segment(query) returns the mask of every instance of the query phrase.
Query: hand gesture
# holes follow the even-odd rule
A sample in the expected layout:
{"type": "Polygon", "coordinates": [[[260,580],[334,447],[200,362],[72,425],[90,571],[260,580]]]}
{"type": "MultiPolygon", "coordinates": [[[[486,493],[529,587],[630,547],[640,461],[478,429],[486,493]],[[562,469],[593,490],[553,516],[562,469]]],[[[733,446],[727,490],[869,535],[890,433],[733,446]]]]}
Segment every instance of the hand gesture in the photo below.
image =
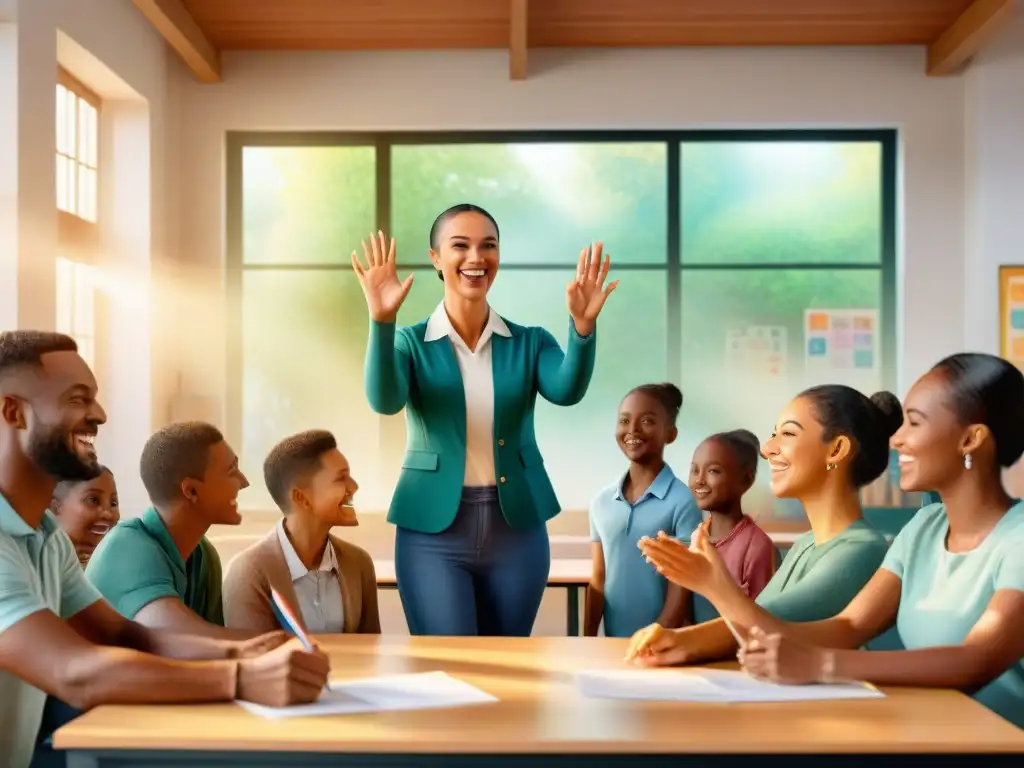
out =
{"type": "Polygon", "coordinates": [[[289,640],[289,635],[281,630],[275,630],[235,644],[236,653],[235,657],[241,659],[257,657],[282,645],[289,640]]]}
{"type": "Polygon", "coordinates": [[[707,534],[707,522],[695,530],[690,547],[661,531],[656,538],[644,537],[637,543],[645,558],[668,580],[686,589],[703,595],[713,602],[716,595],[720,594],[722,589],[734,585],[731,575],[707,534]]]}
{"type": "Polygon", "coordinates": [[[743,670],[755,678],[783,684],[807,684],[821,682],[832,675],[824,675],[828,651],[805,645],[789,640],[778,634],[768,634],[758,627],[751,629],[745,648],[741,648],[738,657],[743,670]]]}
{"type": "Polygon", "coordinates": [[[597,318],[607,299],[617,286],[618,280],[604,286],[610,267],[610,256],[605,256],[602,263],[602,244],[598,243],[591,249],[585,248],[580,252],[576,277],[566,288],[566,298],[568,311],[573,320],[577,333],[582,336],[587,336],[593,332],[597,318]]]}
{"type": "Polygon", "coordinates": [[[635,632],[630,640],[625,659],[628,662],[644,666],[666,666],[686,663],[695,660],[687,646],[685,637],[682,633],[667,629],[659,624],[655,623],[635,632]]]}
{"type": "Polygon", "coordinates": [[[330,669],[328,658],[320,650],[306,651],[298,639],[294,639],[258,657],[240,660],[238,665],[236,698],[273,707],[280,707],[312,702],[317,700],[326,684],[330,669]]]}
{"type": "Polygon", "coordinates": [[[369,247],[365,241],[361,243],[366,267],[361,264],[355,250],[352,254],[352,263],[365,297],[369,312],[373,320],[380,322],[395,322],[398,311],[409,292],[414,277],[411,273],[405,280],[400,282],[397,276],[395,256],[396,246],[394,238],[390,238],[390,245],[386,249],[386,238],[382,231],[369,235],[369,247]]]}

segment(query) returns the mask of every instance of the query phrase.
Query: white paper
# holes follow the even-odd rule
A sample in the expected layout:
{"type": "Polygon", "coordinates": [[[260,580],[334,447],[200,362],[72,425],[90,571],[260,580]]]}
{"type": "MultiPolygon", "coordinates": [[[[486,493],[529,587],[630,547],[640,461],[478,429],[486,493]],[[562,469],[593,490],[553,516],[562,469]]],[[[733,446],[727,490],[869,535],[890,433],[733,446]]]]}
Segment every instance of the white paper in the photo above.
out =
{"type": "Polygon", "coordinates": [[[496,702],[496,698],[471,685],[439,671],[431,672],[345,680],[331,680],[318,701],[307,704],[278,708],[242,701],[236,703],[254,714],[271,719],[291,717],[348,714],[455,707],[496,702]]]}
{"type": "Polygon", "coordinates": [[[885,696],[871,685],[859,683],[820,685],[783,685],[758,680],[742,672],[710,669],[629,669],[623,670],[587,670],[576,674],[577,687],[584,696],[599,698],[689,702],[729,703],[802,701],[880,698],[885,696]]]}

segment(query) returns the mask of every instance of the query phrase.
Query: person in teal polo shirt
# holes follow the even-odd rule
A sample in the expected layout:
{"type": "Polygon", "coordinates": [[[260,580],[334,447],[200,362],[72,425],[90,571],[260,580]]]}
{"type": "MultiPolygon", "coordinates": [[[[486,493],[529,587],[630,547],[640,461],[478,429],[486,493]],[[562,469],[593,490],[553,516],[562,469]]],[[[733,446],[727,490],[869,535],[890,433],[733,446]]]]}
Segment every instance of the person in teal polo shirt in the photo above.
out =
{"type": "Polygon", "coordinates": [[[462,204],[442,212],[430,230],[430,258],[444,284],[444,300],[427,320],[397,330],[396,315],[410,289],[413,276],[400,283],[396,273],[394,239],[388,244],[380,231],[363,244],[364,263],[353,253],[353,266],[363,288],[371,319],[365,370],[365,388],[371,409],[384,415],[406,410],[407,448],[387,519],[397,526],[395,556],[398,587],[409,628],[413,634],[526,636],[531,632],[549,574],[550,549],[545,522],[561,511],[534,435],[534,408],[538,395],[557,405],[570,406],[584,398],[594,367],[597,317],[616,283],[605,284],[610,262],[599,245],[581,252],[576,278],[565,289],[570,325],[565,354],[547,330],[513,324],[492,310],[486,298],[499,268],[499,230],[492,216],[474,205],[462,204]]]}
{"type": "Polygon", "coordinates": [[[217,428],[202,422],[182,422],[160,429],[145,443],[140,463],[142,480],[153,506],[145,510],[140,517],[121,521],[100,543],[86,567],[86,576],[121,614],[148,626],[224,638],[243,639],[254,634],[225,628],[222,601],[222,571],[218,553],[205,537],[212,524],[237,525],[241,522],[236,497],[249,483],[238,467],[238,459],[217,428]]]}
{"type": "Polygon", "coordinates": [[[319,697],[329,673],[328,659],[319,651],[308,652],[278,631],[241,643],[151,630],[116,613],[84,576],[72,544],[48,508],[58,481],[91,480],[101,472],[94,446],[95,437],[107,418],[97,399],[97,381],[71,338],[60,334],[23,330],[0,333],[0,767],[27,768],[35,755],[42,761],[54,756],[41,729],[48,694],[78,710],[112,702],[121,704],[223,701],[239,698],[272,706],[309,702],[319,697]]]}
{"type": "Polygon", "coordinates": [[[777,571],[754,601],[749,598],[732,576],[717,549],[708,540],[704,525],[696,540],[706,545],[697,551],[665,535],[640,542],[642,554],[668,579],[708,599],[722,617],[674,631],[656,624],[638,631],[631,640],[627,658],[651,666],[725,659],[734,655],[739,645],[722,616],[740,628],[752,626],[756,616],[796,622],[815,621],[833,616],[857,594],[880,565],[888,549],[886,538],[863,519],[858,491],[885,472],[890,461],[889,440],[904,420],[897,397],[884,391],[869,398],[848,386],[826,385],[806,389],[784,408],[769,439],[761,447],[771,470],[771,488],[776,497],[798,499],[806,513],[812,530],[797,539],[777,571]]]}
{"type": "Polygon", "coordinates": [[[863,591],[834,618],[801,626],[776,620],[751,621],[751,638],[740,659],[751,674],[780,682],[797,684],[841,680],[863,680],[880,685],[954,688],[963,690],[1016,726],[1024,728],[1024,505],[1009,495],[1002,482],[1002,469],[1014,465],[1024,453],[1024,374],[1009,362],[988,354],[966,353],[945,358],[913,385],[905,400],[905,425],[893,436],[892,445],[899,453],[902,491],[936,490],[943,501],[919,511],[897,536],[885,560],[863,591]],[[856,651],[878,633],[895,624],[906,650],[856,651]]]}

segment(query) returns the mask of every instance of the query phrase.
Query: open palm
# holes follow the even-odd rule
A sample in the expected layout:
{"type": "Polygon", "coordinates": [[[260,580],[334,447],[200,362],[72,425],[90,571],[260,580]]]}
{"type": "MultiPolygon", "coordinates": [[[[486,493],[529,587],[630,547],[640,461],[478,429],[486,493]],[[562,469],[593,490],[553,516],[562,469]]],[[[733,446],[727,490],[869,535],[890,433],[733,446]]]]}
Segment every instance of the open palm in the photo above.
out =
{"type": "Polygon", "coordinates": [[[567,308],[577,330],[582,335],[588,335],[593,330],[596,320],[608,297],[618,285],[618,280],[604,286],[610,267],[610,256],[606,255],[602,258],[603,245],[599,242],[591,249],[585,248],[580,252],[576,277],[566,288],[566,296],[567,308]]]}
{"type": "Polygon", "coordinates": [[[379,322],[395,322],[398,311],[409,292],[414,277],[411,273],[403,282],[398,280],[396,265],[396,243],[392,237],[386,250],[387,239],[382,231],[369,236],[369,245],[365,241],[361,243],[365,262],[365,267],[360,261],[354,250],[352,254],[352,264],[361,286],[372,319],[379,322]]]}

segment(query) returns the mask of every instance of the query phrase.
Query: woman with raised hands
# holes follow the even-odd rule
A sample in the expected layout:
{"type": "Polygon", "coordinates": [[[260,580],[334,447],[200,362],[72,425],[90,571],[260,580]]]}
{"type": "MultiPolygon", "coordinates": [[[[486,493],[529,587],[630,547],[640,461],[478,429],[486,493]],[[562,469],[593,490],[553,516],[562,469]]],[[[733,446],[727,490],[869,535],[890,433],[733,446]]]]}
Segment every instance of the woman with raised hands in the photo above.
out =
{"type": "MultiPolygon", "coordinates": [[[[770,465],[772,491],[777,497],[798,499],[807,514],[811,530],[795,542],[778,569],[754,601],[749,598],[730,573],[713,544],[707,544],[705,525],[694,538],[701,548],[692,553],[686,545],[665,535],[639,542],[642,553],[669,580],[708,599],[723,616],[730,617],[736,603],[753,613],[795,622],[815,621],[835,615],[859,592],[880,565],[888,548],[885,538],[863,519],[858,490],[876,479],[889,466],[889,438],[903,422],[898,399],[888,391],[869,397],[845,385],[824,385],[805,390],[784,408],[770,437],[761,448],[770,465]]],[[[631,638],[627,659],[651,666],[718,660],[733,656],[739,646],[726,621],[721,618],[673,631],[654,624],[639,631],[631,638]]]]}
{"type": "Polygon", "coordinates": [[[396,525],[395,556],[398,588],[411,634],[529,636],[546,586],[550,564],[550,547],[545,522],[561,511],[533,432],[536,396],[566,407],[580,402],[588,387],[595,364],[597,318],[617,282],[605,284],[611,261],[599,244],[580,253],[576,277],[567,285],[568,343],[565,353],[546,329],[513,324],[493,310],[486,299],[499,269],[499,227],[491,215],[477,206],[462,203],[443,212],[430,228],[429,255],[444,286],[444,299],[427,319],[408,327],[396,328],[397,314],[412,285],[412,274],[401,282],[396,274],[395,243],[379,232],[363,245],[363,262],[353,252],[352,259],[371,317],[364,383],[370,405],[377,413],[394,414],[406,408],[407,448],[387,519],[396,525]]]}

